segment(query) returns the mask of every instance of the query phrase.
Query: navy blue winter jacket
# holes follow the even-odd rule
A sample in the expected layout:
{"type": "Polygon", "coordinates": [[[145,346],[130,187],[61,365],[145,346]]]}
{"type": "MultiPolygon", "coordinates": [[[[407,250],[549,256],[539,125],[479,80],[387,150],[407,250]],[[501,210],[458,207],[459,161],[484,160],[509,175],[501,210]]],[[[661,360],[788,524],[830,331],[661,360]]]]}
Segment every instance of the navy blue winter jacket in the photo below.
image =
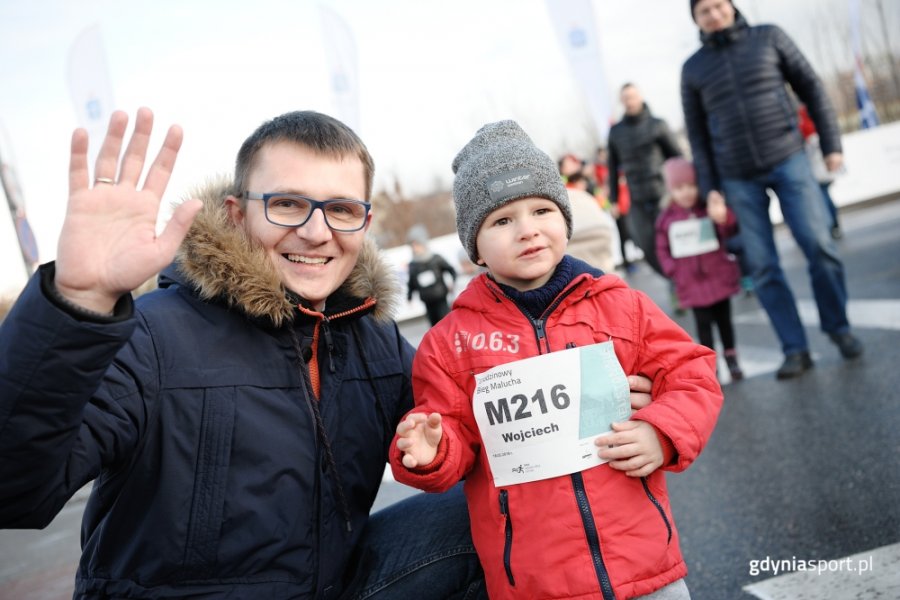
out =
{"type": "Polygon", "coordinates": [[[328,299],[326,315],[298,309],[261,265],[260,258],[219,215],[224,188],[207,190],[205,206],[184,244],[176,267],[161,279],[163,288],[138,298],[120,301],[115,318],[92,320],[78,319],[51,298],[52,263],[32,279],[0,329],[0,527],[41,528],[50,522],[76,490],[96,478],[82,523],[83,554],[76,577],[76,598],[336,598],[361,558],[353,555],[383,475],[395,424],[413,406],[410,383],[413,350],[390,317],[393,277],[368,241],[348,282],[328,299]]]}
{"type": "Polygon", "coordinates": [[[720,188],[722,178],[748,178],[765,173],[794,153],[803,150],[803,139],[798,128],[797,106],[789,96],[786,83],[806,105],[819,133],[823,154],[841,151],[840,134],[833,109],[821,82],[794,42],[776,25],[749,26],[743,16],[737,13],[734,25],[728,29],[710,34],[701,33],[702,47],[684,63],[681,78],[681,93],[685,121],[702,198],[711,190],[720,188]]]}

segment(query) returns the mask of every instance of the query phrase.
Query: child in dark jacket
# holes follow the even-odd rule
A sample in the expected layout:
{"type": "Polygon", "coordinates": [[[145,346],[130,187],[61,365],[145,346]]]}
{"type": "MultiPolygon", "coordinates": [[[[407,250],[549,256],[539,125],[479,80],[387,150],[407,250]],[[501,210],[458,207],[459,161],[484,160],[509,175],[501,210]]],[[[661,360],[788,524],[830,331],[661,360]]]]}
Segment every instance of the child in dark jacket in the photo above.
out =
{"type": "Polygon", "coordinates": [[[743,373],[738,363],[731,314],[730,298],[740,290],[740,272],[738,264],[725,248],[725,240],[737,233],[737,222],[734,214],[720,197],[712,198],[707,206],[700,203],[694,167],[691,162],[677,156],[664,162],[664,177],[671,202],[658,218],[656,225],[656,240],[657,254],[664,272],[673,282],[680,305],[693,310],[700,343],[714,350],[713,323],[717,326],[724,350],[724,356],[733,382],[742,379],[743,373]]]}
{"type": "Polygon", "coordinates": [[[485,125],[454,159],[454,196],[459,237],[472,260],[488,269],[470,282],[446,317],[426,333],[414,358],[413,387],[416,408],[401,421],[391,451],[391,467],[397,481],[433,492],[448,488],[464,478],[473,536],[491,599],[690,598],[683,579],[687,572],[670,508],[664,472],[685,470],[700,453],[713,429],[723,399],[714,369],[715,353],[696,343],[643,293],[629,288],[620,277],[604,273],[565,253],[572,229],[571,203],[553,163],[512,120],[485,125]],[[627,373],[644,374],[653,381],[653,402],[632,414],[628,404],[627,373]]]}

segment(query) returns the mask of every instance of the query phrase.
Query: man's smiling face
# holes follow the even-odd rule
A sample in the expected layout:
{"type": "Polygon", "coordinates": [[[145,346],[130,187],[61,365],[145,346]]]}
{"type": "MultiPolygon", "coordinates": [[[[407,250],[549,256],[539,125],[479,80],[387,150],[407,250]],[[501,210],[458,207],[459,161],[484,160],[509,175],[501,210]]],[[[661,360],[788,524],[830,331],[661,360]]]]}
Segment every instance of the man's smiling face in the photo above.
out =
{"type": "MultiPolygon", "coordinates": [[[[228,198],[229,215],[236,225],[243,228],[249,237],[259,242],[280,274],[285,287],[321,309],[326,298],[344,282],[356,264],[371,218],[370,212],[363,230],[347,233],[334,232],[327,226],[322,210],[315,210],[306,223],[299,227],[281,227],[266,220],[263,201],[247,200],[243,210],[238,199],[228,198]]],[[[341,157],[319,154],[307,147],[295,143],[282,141],[269,144],[261,148],[247,179],[247,190],[258,194],[281,192],[298,194],[317,200],[344,199],[365,200],[366,183],[363,165],[357,157],[352,155],[341,157]]]]}

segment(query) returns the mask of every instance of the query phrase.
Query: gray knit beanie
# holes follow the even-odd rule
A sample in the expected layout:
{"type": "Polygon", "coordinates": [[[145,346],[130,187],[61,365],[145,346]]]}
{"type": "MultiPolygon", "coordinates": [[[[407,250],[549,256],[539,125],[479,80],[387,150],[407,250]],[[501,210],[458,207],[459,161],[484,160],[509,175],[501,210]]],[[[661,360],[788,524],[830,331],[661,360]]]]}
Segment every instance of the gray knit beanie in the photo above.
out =
{"type": "Polygon", "coordinates": [[[568,238],[572,236],[572,216],[568,196],[555,162],[545,153],[536,147],[528,136],[514,120],[506,120],[484,125],[457,155],[451,165],[455,175],[453,190],[458,236],[473,263],[477,261],[476,237],[481,224],[490,212],[515,200],[528,197],[543,197],[555,202],[559,207],[566,222],[568,238]]]}

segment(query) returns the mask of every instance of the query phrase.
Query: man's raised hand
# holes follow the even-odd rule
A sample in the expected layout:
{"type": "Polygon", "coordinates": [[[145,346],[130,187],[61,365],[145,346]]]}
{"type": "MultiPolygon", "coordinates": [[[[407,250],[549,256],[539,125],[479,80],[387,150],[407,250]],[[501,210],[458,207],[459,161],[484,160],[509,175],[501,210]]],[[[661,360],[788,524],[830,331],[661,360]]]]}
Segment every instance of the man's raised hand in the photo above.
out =
{"type": "Polygon", "coordinates": [[[87,309],[103,313],[110,313],[120,296],[130,292],[170,263],[202,205],[199,200],[189,200],[178,206],[162,232],[157,236],[156,226],[161,200],[170,179],[182,141],[182,130],[177,126],[170,127],[158,154],[148,170],[142,187],[138,188],[152,131],[153,115],[148,108],[140,108],[137,113],[134,130],[130,141],[120,161],[120,154],[129,116],[118,110],[111,116],[108,130],[97,158],[94,179],[90,179],[87,161],[88,137],[85,129],[77,129],[72,136],[69,176],[69,200],[57,251],[55,284],[59,292],[70,301],[87,309]]]}

